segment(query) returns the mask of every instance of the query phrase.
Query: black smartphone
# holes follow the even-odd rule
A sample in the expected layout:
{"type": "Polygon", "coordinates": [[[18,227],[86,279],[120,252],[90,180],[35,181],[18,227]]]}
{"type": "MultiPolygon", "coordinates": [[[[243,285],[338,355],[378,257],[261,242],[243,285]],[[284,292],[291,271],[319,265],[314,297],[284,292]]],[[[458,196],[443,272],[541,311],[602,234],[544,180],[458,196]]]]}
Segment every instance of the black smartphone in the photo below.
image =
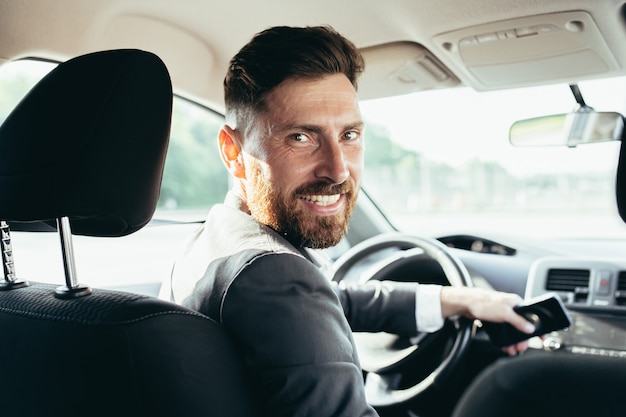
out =
{"type": "Polygon", "coordinates": [[[571,325],[571,319],[560,297],[552,292],[544,295],[531,299],[525,301],[521,304],[514,307],[514,310],[533,324],[536,329],[534,333],[530,334],[524,333],[518,330],[508,323],[499,323],[483,322],[483,327],[486,331],[494,344],[499,347],[509,346],[529,338],[546,334],[552,331],[565,329],[571,325]]]}

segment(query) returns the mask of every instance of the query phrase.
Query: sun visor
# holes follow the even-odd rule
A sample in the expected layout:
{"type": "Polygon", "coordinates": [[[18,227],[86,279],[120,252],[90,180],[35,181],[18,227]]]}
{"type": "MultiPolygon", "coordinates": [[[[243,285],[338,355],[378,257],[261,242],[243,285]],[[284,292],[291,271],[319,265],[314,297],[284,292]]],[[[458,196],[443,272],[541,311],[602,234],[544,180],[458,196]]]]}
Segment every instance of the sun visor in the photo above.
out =
{"type": "Polygon", "coordinates": [[[360,49],[365,61],[365,70],[359,81],[359,97],[363,99],[378,98],[388,96],[406,94],[417,91],[455,86],[460,82],[436,57],[422,46],[411,42],[398,42],[360,49]]]}
{"type": "Polygon", "coordinates": [[[618,64],[590,14],[582,11],[569,12],[540,15],[498,22],[446,33],[434,37],[434,42],[441,47],[445,55],[466,71],[465,76],[460,79],[478,90],[486,90],[504,87],[515,87],[545,83],[553,80],[567,78],[574,82],[594,74],[607,74],[619,70],[618,64]]]}

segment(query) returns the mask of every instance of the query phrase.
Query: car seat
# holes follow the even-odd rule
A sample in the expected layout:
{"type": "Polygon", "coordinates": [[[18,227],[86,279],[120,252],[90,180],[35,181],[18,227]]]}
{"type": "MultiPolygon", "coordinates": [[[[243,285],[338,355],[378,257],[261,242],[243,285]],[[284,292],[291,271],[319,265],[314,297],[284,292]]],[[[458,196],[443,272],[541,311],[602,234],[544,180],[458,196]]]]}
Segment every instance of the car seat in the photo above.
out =
{"type": "Polygon", "coordinates": [[[624,129],[622,133],[620,149],[616,178],[616,196],[618,211],[623,221],[626,222],[626,129],[624,129]]]}
{"type": "MultiPolygon", "coordinates": [[[[77,282],[71,235],[118,237],[136,232],[149,222],[157,203],[168,141],[172,107],[172,86],[165,64],[154,54],[140,50],[126,49],[92,53],[61,63],[28,93],[0,127],[0,226],[4,279],[0,284],[0,414],[8,416],[249,416],[254,408],[243,367],[226,333],[211,319],[180,306],[151,297],[88,287],[77,282]],[[66,282],[53,285],[38,283],[36,277],[21,277],[12,257],[11,228],[32,229],[36,221],[58,230],[60,237],[59,257],[63,257],[66,282]]],[[[113,277],[119,267],[111,263],[110,272],[113,277]]]]}
{"type": "Polygon", "coordinates": [[[456,406],[452,417],[552,417],[557,416],[580,417],[612,417],[624,414],[623,390],[626,385],[626,361],[620,357],[581,355],[564,352],[529,351],[512,358],[501,358],[481,373],[464,393],[456,406]]]}

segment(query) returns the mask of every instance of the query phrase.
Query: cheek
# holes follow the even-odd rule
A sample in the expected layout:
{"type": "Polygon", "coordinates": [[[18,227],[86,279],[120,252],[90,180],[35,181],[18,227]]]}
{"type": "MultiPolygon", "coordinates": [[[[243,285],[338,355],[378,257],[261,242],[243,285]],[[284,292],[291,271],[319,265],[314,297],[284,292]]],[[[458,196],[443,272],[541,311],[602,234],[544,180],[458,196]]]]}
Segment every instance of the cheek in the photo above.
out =
{"type": "Polygon", "coordinates": [[[361,175],[364,167],[364,150],[362,146],[358,146],[350,149],[344,153],[344,157],[348,163],[349,169],[352,176],[358,179],[361,175]]]}
{"type": "Polygon", "coordinates": [[[315,166],[315,162],[313,158],[291,158],[287,155],[282,154],[268,161],[272,182],[277,185],[281,185],[281,192],[287,192],[292,191],[304,183],[311,181],[315,166]]]}

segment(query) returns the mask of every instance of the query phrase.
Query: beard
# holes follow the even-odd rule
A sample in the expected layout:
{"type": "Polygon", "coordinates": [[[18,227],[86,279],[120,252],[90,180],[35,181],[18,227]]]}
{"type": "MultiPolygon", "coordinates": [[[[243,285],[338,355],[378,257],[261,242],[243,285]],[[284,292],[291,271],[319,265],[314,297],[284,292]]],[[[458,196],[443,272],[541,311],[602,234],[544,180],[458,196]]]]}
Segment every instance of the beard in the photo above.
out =
{"type": "Polygon", "coordinates": [[[270,179],[264,173],[259,161],[253,160],[251,164],[248,178],[252,186],[248,191],[248,207],[253,217],[259,222],[268,226],[280,234],[297,247],[306,247],[316,249],[332,247],[339,243],[348,230],[349,222],[357,197],[358,191],[353,181],[349,179],[341,184],[331,184],[324,182],[317,182],[298,187],[291,195],[286,195],[274,186],[270,179]],[[307,210],[299,206],[298,201],[302,195],[334,195],[339,193],[345,197],[344,208],[340,213],[330,216],[321,216],[312,214],[307,210]]]}

